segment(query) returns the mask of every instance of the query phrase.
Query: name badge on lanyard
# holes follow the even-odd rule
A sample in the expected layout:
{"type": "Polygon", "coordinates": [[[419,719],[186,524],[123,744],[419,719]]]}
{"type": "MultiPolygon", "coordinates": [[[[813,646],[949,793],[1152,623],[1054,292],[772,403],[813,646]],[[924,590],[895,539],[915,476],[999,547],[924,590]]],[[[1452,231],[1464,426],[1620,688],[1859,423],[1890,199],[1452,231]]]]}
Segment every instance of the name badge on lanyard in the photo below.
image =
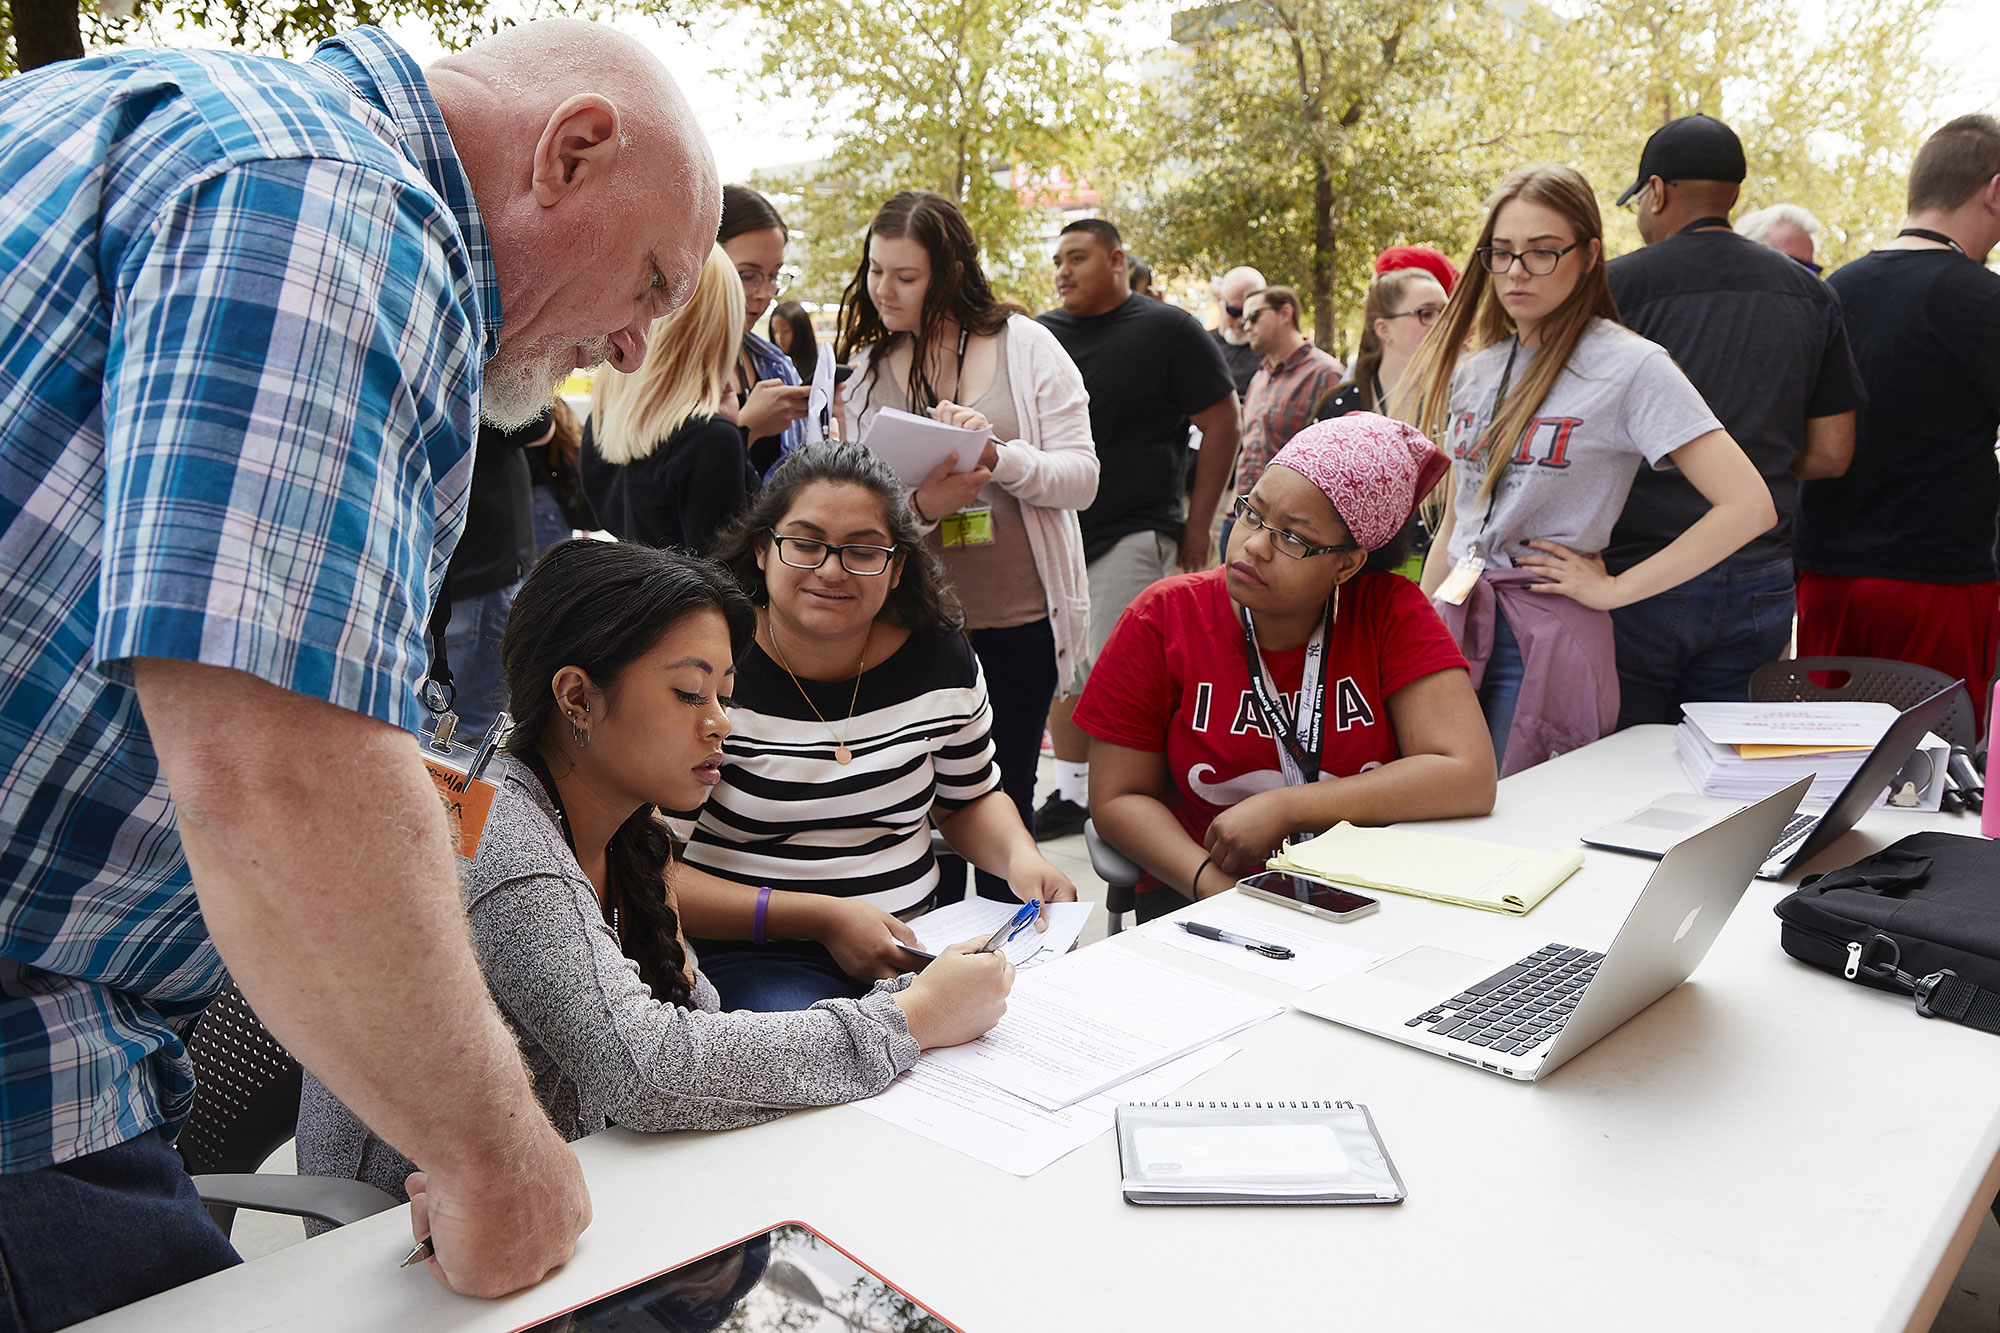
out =
{"type": "Polygon", "coordinates": [[[1292,718],[1286,717],[1282,698],[1259,653],[1252,617],[1247,609],[1239,607],[1252,695],[1261,718],[1277,738],[1280,764],[1288,785],[1301,785],[1317,781],[1321,766],[1323,708],[1328,662],[1326,647],[1329,623],[1323,614],[1307,643],[1297,707],[1292,718]]]}

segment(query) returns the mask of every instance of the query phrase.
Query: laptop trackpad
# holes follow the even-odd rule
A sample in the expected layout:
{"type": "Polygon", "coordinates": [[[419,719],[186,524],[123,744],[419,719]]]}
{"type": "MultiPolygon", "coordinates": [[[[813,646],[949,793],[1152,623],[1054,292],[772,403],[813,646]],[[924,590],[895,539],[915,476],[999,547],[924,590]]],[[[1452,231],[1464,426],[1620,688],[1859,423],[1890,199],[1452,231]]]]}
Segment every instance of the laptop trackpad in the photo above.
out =
{"type": "Polygon", "coordinates": [[[1474,979],[1499,969],[1491,961],[1430,946],[1419,946],[1394,956],[1369,970],[1368,976],[1412,986],[1431,992],[1454,989],[1469,976],[1474,979]]]}

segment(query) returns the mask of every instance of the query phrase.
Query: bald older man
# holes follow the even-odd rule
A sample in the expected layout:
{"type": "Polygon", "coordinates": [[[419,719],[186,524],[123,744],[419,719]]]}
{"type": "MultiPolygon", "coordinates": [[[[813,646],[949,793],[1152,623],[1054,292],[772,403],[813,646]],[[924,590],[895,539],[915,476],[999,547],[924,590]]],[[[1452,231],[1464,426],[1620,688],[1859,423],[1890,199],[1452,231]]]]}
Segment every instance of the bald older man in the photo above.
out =
{"type": "Polygon", "coordinates": [[[1251,293],[1262,289],[1267,285],[1259,270],[1248,266],[1239,266],[1226,271],[1216,284],[1220,313],[1217,325],[1209,332],[1223,353],[1240,401],[1247,393],[1249,384],[1262,363],[1262,355],[1250,346],[1249,336],[1242,323],[1246,301],[1251,293]]]}
{"type": "Polygon", "coordinates": [[[458,534],[480,412],[501,425],[525,421],[573,367],[639,367],[650,322],[682,301],[718,227],[720,191],[711,157],[673,80],[642,47],[599,26],[554,21],[519,28],[423,69],[378,30],[358,29],[297,64],[230,53],[139,52],[57,65],[0,83],[0,652],[0,1331],[55,1328],[236,1261],[202,1211],[170,1145],[194,1091],[182,1035],[230,975],[287,1048],[423,1171],[411,1179],[415,1233],[433,1238],[435,1275],[459,1292],[495,1296],[532,1283],[566,1260],[590,1210],[575,1158],[540,1109],[466,941],[448,827],[416,747],[430,603],[458,534]]]}

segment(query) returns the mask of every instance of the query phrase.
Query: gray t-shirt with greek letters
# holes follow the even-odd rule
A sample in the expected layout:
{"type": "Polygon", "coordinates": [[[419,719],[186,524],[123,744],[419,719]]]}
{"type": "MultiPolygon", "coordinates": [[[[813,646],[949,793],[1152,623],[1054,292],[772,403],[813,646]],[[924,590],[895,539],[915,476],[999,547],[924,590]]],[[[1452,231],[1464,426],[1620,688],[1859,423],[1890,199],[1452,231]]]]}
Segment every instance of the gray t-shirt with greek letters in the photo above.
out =
{"type": "MultiPolygon", "coordinates": [[[[1640,463],[1669,468],[1668,454],[1721,425],[1710,408],[1663,348],[1607,320],[1593,320],[1512,455],[1489,501],[1478,494],[1487,469],[1480,442],[1489,425],[1514,341],[1502,342],[1463,359],[1454,376],[1446,448],[1454,461],[1455,525],[1448,553],[1454,564],[1474,550],[1492,567],[1511,567],[1540,538],[1586,554],[1602,551],[1621,512],[1640,463]]],[[[1517,386],[1526,376],[1537,351],[1523,347],[1514,358],[1511,383],[1517,386]]]]}

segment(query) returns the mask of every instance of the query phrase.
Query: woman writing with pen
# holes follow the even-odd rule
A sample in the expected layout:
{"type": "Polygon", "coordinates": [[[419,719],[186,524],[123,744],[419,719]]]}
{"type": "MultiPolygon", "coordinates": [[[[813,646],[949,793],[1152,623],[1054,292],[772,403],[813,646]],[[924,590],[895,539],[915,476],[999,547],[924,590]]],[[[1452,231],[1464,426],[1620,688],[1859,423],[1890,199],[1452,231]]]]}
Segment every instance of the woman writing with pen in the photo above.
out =
{"type": "MultiPolygon", "coordinates": [[[[767,1120],[791,1108],[842,1102],[878,1093],[925,1048],[961,1043],[987,1031],[1003,1011],[1013,972],[1004,957],[971,956],[982,940],[952,947],[915,978],[903,974],[798,1014],[727,1013],[682,936],[673,845],[659,811],[697,807],[716,783],[735,659],[750,639],[753,612],[727,575],[706,561],[638,545],[577,540],[556,546],[536,565],[519,592],[501,648],[515,728],[484,775],[499,791],[460,883],[471,935],[489,991],[520,1044],[541,1106],[572,1141],[613,1123],[644,1131],[729,1128],[767,1120]]],[[[308,1075],[300,1105],[297,1152],[302,1173],[360,1178],[402,1199],[412,1166],[308,1075]]]]}
{"type": "MultiPolygon", "coordinates": [[[[1029,827],[1043,725],[1053,696],[1079,688],[1088,626],[1088,595],[1078,512],[1097,495],[1098,469],[1081,375],[1054,336],[1032,318],[997,301],[980,267],[977,246],[958,206],[940,195],[912,190],[888,200],[870,226],[862,261],[843,298],[839,349],[855,368],[844,397],[846,439],[862,440],[874,415],[885,407],[924,413],[992,436],[973,470],[953,475],[947,462],[910,493],[911,507],[964,610],[965,626],[991,692],[993,743],[1004,789],[1029,827]]],[[[1004,883],[981,872],[977,890],[989,899],[1008,896],[1004,883]]]]}

